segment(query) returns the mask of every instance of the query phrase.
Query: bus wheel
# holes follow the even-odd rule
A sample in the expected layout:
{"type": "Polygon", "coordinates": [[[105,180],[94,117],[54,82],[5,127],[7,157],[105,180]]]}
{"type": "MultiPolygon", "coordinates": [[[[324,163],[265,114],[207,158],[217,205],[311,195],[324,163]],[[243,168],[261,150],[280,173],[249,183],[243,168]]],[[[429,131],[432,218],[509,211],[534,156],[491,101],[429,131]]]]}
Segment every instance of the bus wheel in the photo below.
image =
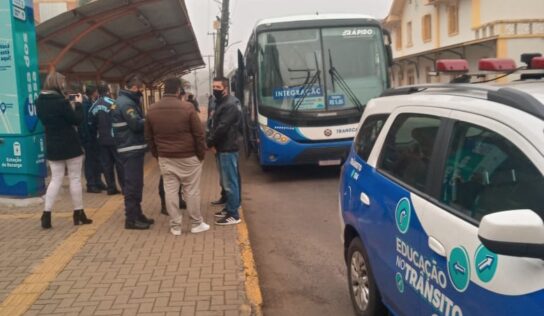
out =
{"type": "Polygon", "coordinates": [[[348,272],[349,290],[351,298],[356,315],[362,316],[387,315],[385,307],[383,304],[369,265],[368,257],[360,238],[354,238],[351,242],[348,249],[348,272]]]}

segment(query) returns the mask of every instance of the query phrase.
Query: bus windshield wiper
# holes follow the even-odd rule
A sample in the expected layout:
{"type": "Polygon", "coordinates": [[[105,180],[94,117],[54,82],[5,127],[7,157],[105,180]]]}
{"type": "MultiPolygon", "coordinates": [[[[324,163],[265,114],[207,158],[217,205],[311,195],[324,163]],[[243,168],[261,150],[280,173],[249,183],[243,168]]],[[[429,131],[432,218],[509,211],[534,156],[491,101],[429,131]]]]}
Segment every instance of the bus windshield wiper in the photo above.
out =
{"type": "Polygon", "coordinates": [[[362,112],[363,110],[363,106],[359,99],[343,78],[342,76],[334,66],[332,56],[330,48],[328,52],[329,54],[329,61],[330,65],[329,74],[331,75],[332,87],[334,93],[336,89],[336,81],[338,81],[338,85],[347,95],[352,102],[352,103],[356,105],[359,111],[362,112]]]}
{"type": "Polygon", "coordinates": [[[302,85],[301,90],[303,90],[303,95],[295,102],[295,98],[293,98],[293,110],[294,112],[298,111],[298,110],[313,87],[316,82],[319,84],[319,88],[321,89],[321,76],[320,78],[321,71],[319,70],[319,66],[316,52],[314,52],[315,61],[316,65],[316,72],[310,79],[309,76],[310,72],[309,72],[304,84],[302,85]]]}

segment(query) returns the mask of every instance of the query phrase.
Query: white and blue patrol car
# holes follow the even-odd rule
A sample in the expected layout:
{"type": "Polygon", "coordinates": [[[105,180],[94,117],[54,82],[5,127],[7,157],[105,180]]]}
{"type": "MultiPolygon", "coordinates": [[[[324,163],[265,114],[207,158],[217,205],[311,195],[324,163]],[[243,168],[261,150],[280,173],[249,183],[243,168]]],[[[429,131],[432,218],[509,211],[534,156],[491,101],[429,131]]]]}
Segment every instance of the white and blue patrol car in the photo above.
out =
{"type": "Polygon", "coordinates": [[[339,196],[349,287],[355,311],[359,315],[443,315],[447,316],[488,315],[544,315],[544,80],[527,80],[505,85],[482,85],[456,84],[413,86],[389,91],[386,96],[372,100],[367,105],[349,156],[342,169],[339,196]]]}

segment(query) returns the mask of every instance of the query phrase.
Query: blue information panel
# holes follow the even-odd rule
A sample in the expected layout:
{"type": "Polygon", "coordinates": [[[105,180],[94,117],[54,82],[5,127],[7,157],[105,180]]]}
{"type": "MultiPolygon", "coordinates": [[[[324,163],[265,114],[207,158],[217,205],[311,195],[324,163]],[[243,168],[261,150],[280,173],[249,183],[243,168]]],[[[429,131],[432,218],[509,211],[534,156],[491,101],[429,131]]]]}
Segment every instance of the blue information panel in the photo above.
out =
{"type": "Polygon", "coordinates": [[[37,52],[33,5],[32,0],[0,0],[0,147],[0,195],[6,196],[23,197],[42,195],[45,187],[44,180],[46,173],[44,150],[44,137],[43,128],[39,123],[36,113],[35,101],[39,93],[39,81],[37,52]]]}

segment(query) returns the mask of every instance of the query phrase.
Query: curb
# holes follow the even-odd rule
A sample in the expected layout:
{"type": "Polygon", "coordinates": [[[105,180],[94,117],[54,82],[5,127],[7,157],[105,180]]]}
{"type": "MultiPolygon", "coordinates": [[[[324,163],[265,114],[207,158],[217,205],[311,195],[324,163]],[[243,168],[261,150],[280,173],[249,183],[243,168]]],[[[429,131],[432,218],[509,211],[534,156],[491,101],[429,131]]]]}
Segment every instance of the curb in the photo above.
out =
{"type": "Polygon", "coordinates": [[[263,301],[258,274],[255,263],[253,253],[249,239],[249,234],[242,206],[239,211],[242,221],[238,226],[238,242],[240,246],[240,251],[244,269],[245,281],[245,289],[247,298],[251,306],[251,315],[259,316],[263,316],[262,307],[263,301]]]}

